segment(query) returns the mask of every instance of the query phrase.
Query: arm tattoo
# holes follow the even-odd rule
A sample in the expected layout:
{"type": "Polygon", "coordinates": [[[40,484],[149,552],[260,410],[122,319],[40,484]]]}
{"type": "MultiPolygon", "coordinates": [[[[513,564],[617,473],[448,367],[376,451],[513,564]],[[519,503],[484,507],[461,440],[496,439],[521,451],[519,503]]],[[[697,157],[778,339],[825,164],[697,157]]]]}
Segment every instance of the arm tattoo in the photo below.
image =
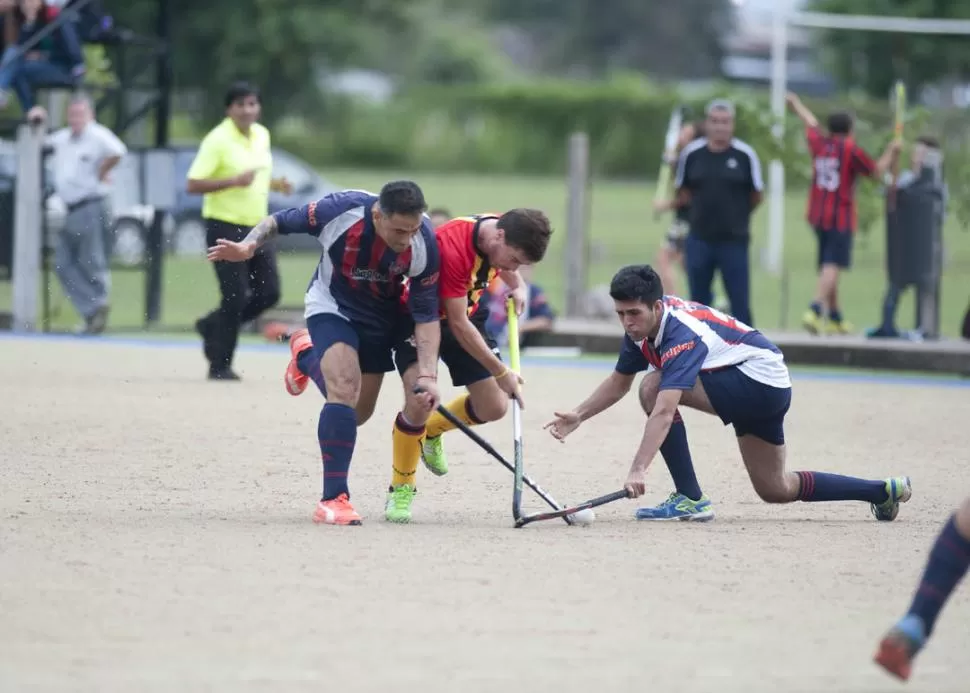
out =
{"type": "Polygon", "coordinates": [[[273,216],[268,216],[256,225],[242,241],[246,243],[255,243],[257,247],[262,246],[264,243],[278,235],[278,226],[276,220],[273,216]]]}

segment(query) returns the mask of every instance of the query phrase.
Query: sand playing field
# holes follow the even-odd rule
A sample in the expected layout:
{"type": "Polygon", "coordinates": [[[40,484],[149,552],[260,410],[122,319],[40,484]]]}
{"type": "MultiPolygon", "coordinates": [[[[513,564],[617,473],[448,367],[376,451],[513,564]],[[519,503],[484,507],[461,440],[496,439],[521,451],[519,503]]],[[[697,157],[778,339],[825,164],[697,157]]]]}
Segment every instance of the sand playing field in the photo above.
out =
{"type": "MultiPolygon", "coordinates": [[[[456,432],[447,440],[452,472],[440,480],[421,470],[414,524],[390,527],[381,516],[389,476],[390,424],[402,397],[396,376],[388,377],[378,413],[361,431],[350,484],[364,527],[316,527],[309,519],[321,486],[316,424],[321,399],[313,387],[298,399],[285,394],[280,379],[289,354],[284,347],[242,351],[236,359],[243,383],[206,383],[200,348],[105,341],[5,339],[0,347],[0,692],[32,691],[294,691],[551,692],[575,691],[864,692],[904,690],[870,663],[878,638],[908,604],[930,544],[952,508],[969,491],[970,390],[958,387],[803,378],[797,381],[788,430],[791,467],[869,476],[912,475],[915,495],[894,523],[877,523],[863,504],[763,505],[751,490],[729,429],[695,411],[685,414],[701,483],[714,501],[718,518],[711,524],[645,524],[633,520],[634,501],[602,507],[595,525],[584,529],[550,521],[515,531],[510,520],[511,474],[456,432]]],[[[528,365],[525,422],[526,470],[562,503],[581,500],[620,488],[643,424],[633,395],[561,445],[540,429],[555,408],[577,404],[610,367],[528,365]]],[[[930,693],[964,693],[970,684],[970,588],[969,583],[953,597],[906,690],[930,693]]],[[[647,502],[660,501],[672,488],[660,458],[649,474],[647,502]]],[[[511,456],[509,420],[479,430],[511,456]]],[[[527,490],[529,510],[545,507],[527,490]]]]}

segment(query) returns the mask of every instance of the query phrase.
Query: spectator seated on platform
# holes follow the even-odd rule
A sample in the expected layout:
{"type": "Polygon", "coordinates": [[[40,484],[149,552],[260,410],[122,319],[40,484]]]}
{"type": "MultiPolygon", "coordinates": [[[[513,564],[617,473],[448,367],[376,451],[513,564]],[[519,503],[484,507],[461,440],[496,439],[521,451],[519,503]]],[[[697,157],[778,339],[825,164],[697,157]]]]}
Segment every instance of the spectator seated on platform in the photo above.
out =
{"type": "MultiPolygon", "coordinates": [[[[519,320],[520,347],[525,348],[535,344],[535,336],[540,333],[552,331],[555,318],[555,314],[548,302],[542,288],[532,282],[532,266],[522,266],[518,270],[528,286],[528,302],[519,320]]],[[[506,302],[510,290],[500,278],[495,278],[488,288],[488,302],[489,314],[485,326],[500,345],[508,345],[507,316],[506,302]]]]}
{"type": "Polygon", "coordinates": [[[84,58],[79,37],[73,22],[66,22],[40,40],[36,45],[31,45],[33,37],[57,17],[58,9],[47,5],[43,0],[19,0],[14,16],[17,25],[16,44],[5,48],[0,69],[0,110],[8,106],[10,89],[16,93],[23,111],[27,112],[36,105],[35,90],[39,87],[75,87],[85,72],[84,58]]]}

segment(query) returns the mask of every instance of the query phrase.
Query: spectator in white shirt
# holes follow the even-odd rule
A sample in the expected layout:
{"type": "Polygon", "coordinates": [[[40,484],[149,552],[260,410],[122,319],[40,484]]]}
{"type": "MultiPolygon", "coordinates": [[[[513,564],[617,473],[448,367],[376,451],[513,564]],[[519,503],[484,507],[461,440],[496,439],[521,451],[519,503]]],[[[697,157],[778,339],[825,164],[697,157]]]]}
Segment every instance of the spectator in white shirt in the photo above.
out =
{"type": "MultiPolygon", "coordinates": [[[[54,191],[67,207],[65,223],[55,246],[55,270],[66,294],[84,321],[80,331],[85,334],[99,334],[105,329],[109,308],[110,275],[108,266],[110,215],[107,199],[110,172],[127,152],[127,148],[112,131],[95,121],[91,101],[84,95],[75,95],[70,102],[67,115],[68,126],[50,134],[47,142],[53,149],[52,169],[54,180],[54,191]]],[[[45,122],[48,114],[40,107],[34,107],[28,114],[28,120],[45,122]]]]}

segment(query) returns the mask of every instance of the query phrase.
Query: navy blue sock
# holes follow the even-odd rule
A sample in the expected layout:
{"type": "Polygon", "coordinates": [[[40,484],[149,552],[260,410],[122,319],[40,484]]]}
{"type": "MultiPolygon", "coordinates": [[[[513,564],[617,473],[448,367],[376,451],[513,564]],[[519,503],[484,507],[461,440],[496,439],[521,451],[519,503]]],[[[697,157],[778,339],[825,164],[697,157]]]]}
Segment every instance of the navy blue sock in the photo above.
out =
{"type": "Polygon", "coordinates": [[[840,309],[833,309],[829,311],[829,318],[834,322],[841,322],[843,318],[840,309]]]}
{"type": "Polygon", "coordinates": [[[316,384],[318,388],[325,397],[327,396],[325,383],[320,366],[320,361],[314,348],[307,348],[298,354],[297,359],[297,366],[301,373],[305,374],[316,384]]]}
{"type": "Polygon", "coordinates": [[[677,492],[695,501],[700,499],[702,495],[693,465],[688,443],[685,425],[679,411],[676,411],[668,434],[660,447],[660,452],[666,464],[675,486],[677,492]]]}
{"type": "Polygon", "coordinates": [[[931,633],[941,610],[954,589],[966,573],[970,564],[970,541],[962,536],[956,528],[955,518],[951,516],[934,543],[920,583],[908,613],[919,617],[925,625],[927,636],[931,633]]]}
{"type": "Polygon", "coordinates": [[[348,475],[357,435],[357,424],[355,410],[345,404],[327,403],[323,408],[319,417],[318,434],[323,466],[323,501],[330,500],[343,493],[349,496],[348,475]]]}
{"type": "Polygon", "coordinates": [[[810,304],[810,309],[814,312],[816,316],[821,317],[822,313],[822,305],[820,302],[816,301],[810,304]]]}
{"type": "Polygon", "coordinates": [[[796,473],[800,480],[800,488],[797,500],[808,502],[820,502],[853,500],[879,504],[888,500],[885,481],[863,479],[827,473],[798,471],[796,473]]]}

